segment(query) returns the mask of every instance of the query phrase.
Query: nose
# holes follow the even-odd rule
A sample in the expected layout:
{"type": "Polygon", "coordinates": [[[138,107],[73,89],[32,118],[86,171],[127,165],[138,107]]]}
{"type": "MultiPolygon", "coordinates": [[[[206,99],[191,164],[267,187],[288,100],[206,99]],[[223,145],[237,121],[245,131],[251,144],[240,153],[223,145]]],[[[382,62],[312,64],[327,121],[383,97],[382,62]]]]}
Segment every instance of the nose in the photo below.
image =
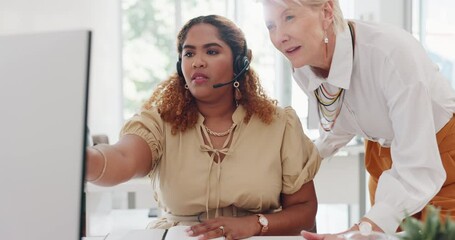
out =
{"type": "Polygon", "coordinates": [[[288,41],[289,40],[289,36],[285,30],[286,29],[277,26],[276,29],[276,40],[280,43],[284,43],[288,41]]]}
{"type": "Polygon", "coordinates": [[[202,68],[206,66],[206,62],[203,58],[202,60],[202,57],[194,57],[193,60],[192,67],[195,68],[202,68]]]}

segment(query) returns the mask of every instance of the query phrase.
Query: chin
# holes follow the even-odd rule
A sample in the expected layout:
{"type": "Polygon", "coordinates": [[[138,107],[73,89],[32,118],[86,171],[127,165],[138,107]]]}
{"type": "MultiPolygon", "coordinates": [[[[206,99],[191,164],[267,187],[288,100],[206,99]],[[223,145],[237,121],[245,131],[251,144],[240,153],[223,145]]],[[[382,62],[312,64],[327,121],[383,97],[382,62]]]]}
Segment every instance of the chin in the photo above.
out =
{"type": "Polygon", "coordinates": [[[292,61],[291,60],[291,64],[293,68],[300,68],[306,65],[307,64],[305,64],[301,62],[295,61],[296,60],[292,61]]]}
{"type": "Polygon", "coordinates": [[[297,58],[289,58],[289,57],[285,55],[286,59],[289,61],[293,68],[298,68],[302,67],[306,65],[301,59],[297,58]]]}

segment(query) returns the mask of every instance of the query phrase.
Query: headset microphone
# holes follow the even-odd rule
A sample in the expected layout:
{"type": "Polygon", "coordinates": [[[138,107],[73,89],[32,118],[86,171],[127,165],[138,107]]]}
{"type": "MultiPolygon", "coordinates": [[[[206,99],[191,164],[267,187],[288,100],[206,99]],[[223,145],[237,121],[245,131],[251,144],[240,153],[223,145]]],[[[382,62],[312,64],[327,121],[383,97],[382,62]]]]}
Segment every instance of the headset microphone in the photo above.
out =
{"type": "Polygon", "coordinates": [[[234,82],[239,78],[248,70],[249,70],[249,64],[250,63],[246,64],[245,65],[243,68],[231,81],[223,83],[220,83],[212,85],[213,88],[217,88],[222,87],[226,85],[228,85],[234,82]]]}

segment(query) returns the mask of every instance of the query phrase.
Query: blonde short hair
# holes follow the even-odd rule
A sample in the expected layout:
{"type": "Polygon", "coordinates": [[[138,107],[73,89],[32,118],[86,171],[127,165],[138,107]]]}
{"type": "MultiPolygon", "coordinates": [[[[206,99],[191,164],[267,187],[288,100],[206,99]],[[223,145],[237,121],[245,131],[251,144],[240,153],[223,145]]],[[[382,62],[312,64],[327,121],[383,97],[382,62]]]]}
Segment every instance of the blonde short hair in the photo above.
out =
{"type": "MultiPolygon", "coordinates": [[[[321,6],[326,3],[330,1],[334,2],[333,3],[333,14],[334,18],[333,21],[334,33],[336,34],[343,31],[345,28],[345,20],[339,4],[339,0],[290,0],[300,5],[315,6],[321,6]]],[[[262,2],[277,2],[283,4],[285,4],[284,0],[265,0],[262,2]]]]}

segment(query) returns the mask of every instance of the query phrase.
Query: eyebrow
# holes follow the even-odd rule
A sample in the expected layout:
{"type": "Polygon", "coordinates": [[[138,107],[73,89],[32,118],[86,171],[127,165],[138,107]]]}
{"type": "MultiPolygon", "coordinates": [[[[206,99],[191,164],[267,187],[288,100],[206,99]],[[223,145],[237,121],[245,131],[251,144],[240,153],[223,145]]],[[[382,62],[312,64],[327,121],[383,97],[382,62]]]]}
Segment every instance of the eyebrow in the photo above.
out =
{"type": "MultiPolygon", "coordinates": [[[[281,18],[286,14],[288,14],[286,13],[292,10],[292,9],[288,7],[287,7],[282,11],[280,12],[279,17],[281,18]]],[[[267,20],[267,18],[265,22],[267,26],[268,25],[275,23],[271,20],[267,20]]]]}
{"type": "Polygon", "coordinates": [[[289,12],[293,10],[292,9],[288,7],[284,9],[280,14],[281,17],[285,15],[289,12]]]}
{"type": "MultiPolygon", "coordinates": [[[[222,48],[222,46],[220,44],[216,43],[206,43],[208,44],[204,44],[203,47],[203,48],[218,47],[222,48]]],[[[193,45],[183,45],[183,49],[195,49],[197,48],[193,45]]]]}

